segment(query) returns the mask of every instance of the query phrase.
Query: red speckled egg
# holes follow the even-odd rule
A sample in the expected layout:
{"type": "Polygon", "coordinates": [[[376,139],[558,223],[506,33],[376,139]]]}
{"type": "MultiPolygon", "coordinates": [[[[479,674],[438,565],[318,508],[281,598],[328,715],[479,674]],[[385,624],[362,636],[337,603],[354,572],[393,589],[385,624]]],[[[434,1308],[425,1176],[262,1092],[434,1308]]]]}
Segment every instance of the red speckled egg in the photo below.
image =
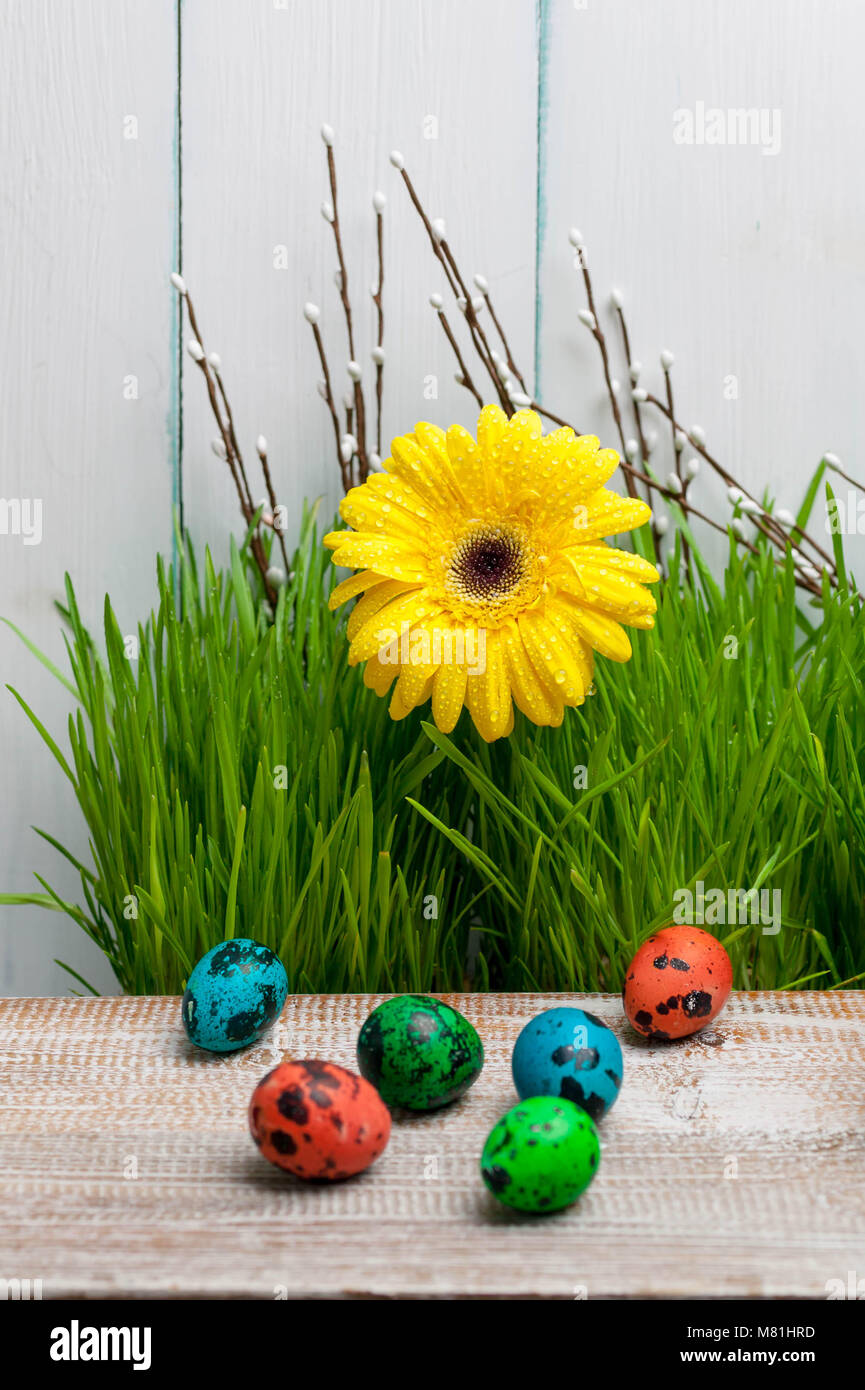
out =
{"type": "Polygon", "coordinates": [[[254,1141],[268,1161],[302,1179],[341,1180],[362,1172],[380,1156],[388,1141],[391,1125],[390,1113],[374,1087],[361,1077],[331,1062],[314,1060],[284,1062],[261,1079],[252,1096],[249,1108],[249,1126],[254,1141]]]}
{"type": "Polygon", "coordinates": [[[644,1036],[655,1039],[676,1039],[697,1032],[717,1017],[727,1000],[732,984],[732,965],[726,950],[712,935],[694,926],[673,925],[659,930],[640,947],[627,970],[623,991],[624,1008],[631,1025],[644,1036]]]}

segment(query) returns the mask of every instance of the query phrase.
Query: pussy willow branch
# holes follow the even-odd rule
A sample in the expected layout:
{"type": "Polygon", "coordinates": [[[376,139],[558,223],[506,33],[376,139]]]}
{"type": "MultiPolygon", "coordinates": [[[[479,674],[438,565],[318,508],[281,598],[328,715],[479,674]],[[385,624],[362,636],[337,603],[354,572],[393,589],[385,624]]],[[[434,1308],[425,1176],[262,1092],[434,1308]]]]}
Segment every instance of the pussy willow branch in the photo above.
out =
{"type": "Polygon", "coordinates": [[[452,269],[461,293],[458,298],[464,305],[463,311],[475,349],[487,370],[505,413],[509,416],[514,413],[514,407],[510,400],[496,366],[494,356],[476,312],[471,294],[457,266],[455,259],[447,241],[443,238],[440,245],[452,269]]]}
{"type": "Polygon", "coordinates": [[[576,435],[580,435],[582,431],[568,421],[552,412],[535,401],[532,400],[529,408],[558,426],[564,428],[572,429],[576,435]]]}
{"type": "MultiPolygon", "coordinates": [[[[646,473],[632,465],[623,458],[620,462],[630,494],[636,497],[635,480],[644,483],[648,491],[652,491],[672,502],[684,512],[700,520],[722,535],[729,535],[728,527],[718,522],[695,506],[686,497],[684,487],[680,493],[664,486],[646,473]]],[[[460,383],[470,390],[479,406],[482,407],[482,400],[465,368],[459,349],[450,331],[446,330],[461,370],[460,383]]],[[[559,426],[573,429],[575,434],[582,433],[569,422],[533,401],[529,407],[559,426]]],[[[797,584],[812,594],[819,595],[820,588],[808,575],[801,573],[802,563],[794,560],[797,584]]],[[[756,546],[744,537],[734,532],[736,543],[754,554],[759,553],[756,546]]],[[[760,519],[751,517],[757,526],[770,541],[775,538],[760,523],[760,519]]],[[[655,531],[656,549],[661,536],[655,531]]],[[[683,558],[686,543],[683,536],[683,558]]],[[[783,566],[782,560],[776,560],[776,564],[783,566]]]]}
{"type": "MultiPolygon", "coordinates": [[[[623,309],[621,303],[615,303],[615,309],[618,317],[622,338],[629,379],[633,382],[633,362],[628,331],[623,309]]],[[[640,451],[640,456],[643,461],[648,461],[650,452],[643,429],[642,420],[639,402],[632,397],[632,404],[640,451]]]]}
{"type": "Polygon", "coordinates": [[[865,493],[865,485],[847,474],[842,467],[838,464],[826,461],[829,469],[837,474],[861,492],[865,493]]]}
{"type": "MultiPolygon", "coordinates": [[[[605,335],[602,330],[596,309],[590,273],[582,247],[577,252],[587,294],[588,308],[592,318],[592,322],[590,330],[598,345],[602,361],[603,374],[621,446],[622,458],[626,458],[626,444],[619,404],[613,387],[605,335]]],[[[630,496],[636,497],[637,493],[631,475],[626,473],[626,485],[630,496]]]]}
{"type": "MultiPolygon", "coordinates": [[[[728,528],[684,500],[682,495],[658,483],[650,476],[623,461],[622,466],[623,470],[646,484],[648,488],[657,492],[688,514],[696,517],[723,535],[728,535],[728,528]]],[[[818,596],[821,592],[818,583],[806,575],[797,572],[796,581],[799,586],[818,596]]],[[[759,553],[757,547],[750,541],[734,532],[736,542],[755,555],[759,553]]],[[[783,569],[784,560],[774,556],[774,564],[783,569]]],[[[798,570],[800,566],[794,561],[794,569],[798,570]]],[[[684,535],[682,539],[684,546],[684,535]]]]}
{"type": "Polygon", "coordinates": [[[325,389],[324,398],[330,414],[334,430],[338,465],[340,469],[344,492],[348,492],[352,485],[350,462],[343,458],[342,433],[332,391],[330,375],[322,337],[316,321],[309,319],[320,361],[325,389]]]}
{"type": "MultiPolygon", "coordinates": [[[[590,328],[599,348],[606,387],[622,451],[622,466],[629,495],[637,498],[637,481],[724,535],[729,529],[695,507],[686,496],[689,480],[682,468],[677,435],[683,435],[721,478],[759,508],[759,512],[748,511],[749,518],[768,542],[785,551],[791,539],[780,523],[709,454],[702,443],[676,421],[670,373],[665,364],[666,405],[648,392],[632,399],[641,457],[647,461],[650,452],[643,427],[639,401],[644,400],[665,413],[671,425],[678,490],[666,488],[627,461],[627,447],[620,407],[614,387],[606,338],[598,316],[591,276],[581,247],[577,247],[591,316],[590,328]]],[[[429,244],[445,275],[445,279],[466,320],[472,344],[506,413],[511,416],[516,408],[508,380],[480,322],[471,294],[442,228],[437,229],[425,211],[400,154],[391,156],[426,232],[429,244]]],[[[493,308],[486,282],[481,289],[494,327],[504,350],[507,369],[518,381],[531,408],[560,427],[574,428],[566,419],[531,399],[502,325],[493,308]]],[[[355,362],[350,304],[338,216],[335,167],[330,140],[326,139],[333,212],[332,220],[340,269],[338,279],[349,336],[349,349],[355,362]]],[[[482,408],[483,397],[475,384],[443,309],[436,306],[441,325],[458,364],[460,382],[482,408]]],[[[322,341],[316,324],[311,320],[324,375],[325,397],[333,422],[345,487],[347,469],[322,341]]],[[[355,417],[358,423],[358,456],[363,480],[370,469],[364,449],[360,448],[365,407],[359,381],[355,381],[355,417]]],[[[797,584],[811,593],[820,594],[806,558],[793,555],[797,584]]],[[[629,372],[633,380],[631,345],[621,303],[615,303],[629,372]]],[[[380,265],[378,291],[372,294],[379,316],[378,346],[382,345],[381,287],[383,279],[381,248],[381,219],[377,226],[380,265]]],[[[837,581],[831,556],[807,533],[796,527],[797,533],[826,563],[832,580],[837,581]]],[[[377,442],[381,442],[380,365],[377,361],[377,442]]],[[[734,530],[736,543],[757,554],[757,547],[734,530]]],[[[689,572],[690,551],[683,537],[686,566],[689,572]]],[[[349,433],[353,414],[348,410],[349,433]]],[[[656,547],[660,538],[655,529],[656,547]]]]}
{"type": "MultiPolygon", "coordinates": [[[[338,207],[336,169],[332,141],[328,138],[325,142],[333,217],[331,223],[333,231],[339,268],[338,285],[346,321],[349,355],[352,362],[357,360],[355,352],[351,306],[348,290],[348,275],[343,251],[338,207]]],[[[366,451],[365,428],[365,404],[360,380],[353,380],[356,426],[355,435],[357,447],[359,482],[364,482],[370,470],[366,451]]]]}
{"type": "Polygon", "coordinates": [[[483,409],[484,403],[483,399],[476,387],[461,353],[460,349],[449,323],[443,307],[435,306],[437,316],[447,339],[455,355],[459,369],[458,382],[471,392],[477,403],[479,410],[483,409]]]}
{"type": "MultiPolygon", "coordinates": [[[[241,454],[235,437],[226,395],[221,379],[217,389],[216,378],[209,363],[193,305],[187,289],[181,296],[185,301],[189,325],[202,356],[194,358],[204,377],[211,409],[218,427],[229,466],[237,491],[243,516],[248,528],[252,523],[255,511],[251,501],[251,496],[241,454]],[[225,403],[228,420],[224,419],[220,408],[217,390],[225,403]]],[[[252,534],[250,542],[251,552],[261,575],[265,593],[272,606],[277,600],[276,590],[268,577],[268,563],[259,531],[257,527],[252,534]]]]}
{"type": "Polygon", "coordinates": [[[465,306],[464,313],[474,348],[489,375],[503,409],[509,417],[515,412],[497,372],[490,347],[482,327],[479,323],[470,295],[449,245],[444,236],[438,236],[418,196],[408,172],[401,161],[397,166],[412,202],[427,233],[431,249],[443,268],[448,285],[458,303],[463,300],[465,306]]]}
{"type": "MultiPolygon", "coordinates": [[[[671,362],[662,360],[662,366],[665,382],[666,395],[669,409],[673,455],[675,462],[675,470],[681,486],[680,490],[682,497],[686,499],[689,479],[684,476],[682,466],[682,453],[674,420],[674,404],[671,367],[671,362]]],[[[682,553],[684,566],[687,576],[691,578],[691,567],[690,548],[686,539],[683,535],[682,540],[682,553]]]]}
{"type": "Polygon", "coordinates": [[[267,452],[261,439],[257,445],[257,452],[261,465],[268,496],[274,519],[273,528],[277,536],[284,562],[286,578],[288,578],[290,571],[290,563],[283,534],[283,528],[276,525],[276,519],[278,508],[277,498],[272,480],[267,452]]]}
{"type": "Polygon", "coordinates": [[[211,368],[218,387],[219,393],[225,413],[225,417],[233,451],[238,463],[240,475],[244,486],[250,518],[255,510],[251,490],[236,437],[232,412],[221,374],[220,368],[211,363],[211,368]]]}
{"type": "MultiPolygon", "coordinates": [[[[629,334],[623,308],[620,297],[614,292],[612,296],[614,307],[618,317],[629,381],[633,387],[637,379],[636,365],[632,357],[629,334]]],[[[640,404],[631,390],[631,403],[636,427],[638,447],[642,461],[648,465],[651,450],[644,433],[640,404]]],[[[658,519],[653,512],[651,526],[656,555],[661,556],[662,534],[658,524],[658,519]]],[[[647,483],[647,500],[651,502],[651,487],[647,483]]]]}
{"type": "Polygon", "coordinates": [[[487,288],[483,292],[486,302],[487,308],[504,350],[506,363],[509,369],[517,379],[524,393],[529,393],[522,374],[513,357],[507,337],[494,309],[491,296],[487,288]]]}
{"type": "MultiPolygon", "coordinates": [[[[681,432],[692,446],[727,485],[737,489],[752,502],[760,507],[760,515],[764,517],[771,532],[771,538],[783,548],[787,548],[788,536],[782,525],[762,508],[762,504],[725,469],[708,451],[703,443],[677,422],[670,412],[667,406],[651,393],[647,393],[647,401],[669,418],[673,427],[681,432]]],[[[833,558],[802,528],[796,527],[797,532],[825,562],[830,574],[834,576],[835,568],[833,558]]]]}

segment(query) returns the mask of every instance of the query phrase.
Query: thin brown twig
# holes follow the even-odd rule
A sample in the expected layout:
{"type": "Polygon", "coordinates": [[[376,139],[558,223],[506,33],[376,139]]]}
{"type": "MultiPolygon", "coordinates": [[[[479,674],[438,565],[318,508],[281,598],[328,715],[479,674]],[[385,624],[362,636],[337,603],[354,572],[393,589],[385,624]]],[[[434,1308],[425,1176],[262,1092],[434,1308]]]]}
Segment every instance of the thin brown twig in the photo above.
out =
{"type": "Polygon", "coordinates": [[[225,411],[226,421],[240,475],[245,488],[250,512],[254,512],[255,508],[251,490],[239,446],[236,437],[232,412],[219,368],[210,362],[225,411]]]}
{"type": "Polygon", "coordinates": [[[464,314],[475,349],[489,375],[505,413],[509,416],[513,414],[515,409],[509,397],[495,363],[490,346],[483,329],[478,320],[471,295],[459,270],[448,241],[441,239],[441,247],[455,276],[460,292],[458,299],[465,305],[464,314]]]}
{"type": "Polygon", "coordinates": [[[532,400],[529,408],[535,411],[540,415],[563,428],[571,429],[578,436],[582,433],[579,429],[568,421],[555,414],[539,404],[537,401],[532,400]]]}
{"type": "Polygon", "coordinates": [[[416,210],[426,231],[433,252],[443,268],[451,292],[458,301],[462,299],[465,304],[465,315],[473,345],[490,377],[503,408],[508,415],[513,414],[514,408],[506,392],[491,355],[491,350],[476,315],[470,295],[446,239],[438,235],[419,198],[412,181],[400,158],[397,167],[416,210]]]}
{"type": "MultiPolygon", "coordinates": [[[[336,169],[331,138],[325,142],[331,197],[332,218],[331,225],[333,230],[338,262],[338,286],[346,322],[350,361],[357,361],[354,343],[352,314],[348,289],[348,274],[342,244],[338,207],[336,169]]],[[[359,482],[364,482],[370,471],[366,452],[364,399],[360,380],[355,380],[352,385],[355,404],[357,453],[359,466],[359,482]]]]}
{"type": "MultiPolygon", "coordinates": [[[[619,405],[613,387],[606,341],[596,310],[590,272],[581,247],[577,253],[586,289],[589,311],[592,317],[590,329],[600,349],[605,382],[621,446],[622,458],[626,458],[626,443],[619,405]]],[[[637,497],[636,489],[630,474],[626,472],[626,483],[630,497],[637,497]]]]}
{"type": "Polygon", "coordinates": [[[350,466],[343,458],[342,433],[332,392],[330,375],[322,338],[317,322],[312,320],[307,313],[307,318],[311,325],[321,365],[325,390],[325,401],[331,417],[335,436],[338,466],[340,470],[344,491],[348,492],[352,485],[350,466]]]}
{"type": "MultiPolygon", "coordinates": [[[[661,485],[644,472],[635,468],[631,465],[622,463],[623,470],[644,482],[649,489],[657,492],[691,515],[696,517],[725,536],[728,528],[701,511],[683,497],[683,495],[661,485]]],[[[795,579],[798,585],[816,595],[820,595],[820,589],[816,582],[800,572],[795,579]]],[[[736,543],[743,546],[753,554],[759,553],[755,545],[734,531],[736,543]]],[[[794,569],[801,570],[802,566],[794,560],[794,569]]],[[[775,563],[782,567],[784,562],[777,557],[775,563]]],[[[764,528],[760,528],[768,536],[764,528]]]]}
{"type": "Polygon", "coordinates": [[[427,232],[431,246],[436,257],[442,266],[450,288],[456,298],[460,294],[445,257],[442,252],[440,244],[433,230],[432,225],[419,199],[409,175],[402,164],[397,164],[398,168],[411,200],[427,232]]]}
{"type": "MultiPolygon", "coordinates": [[[[628,463],[621,463],[623,471],[646,484],[647,488],[672,501],[683,510],[705,522],[714,529],[723,534],[727,534],[727,527],[702,512],[691,503],[686,501],[681,494],[659,483],[648,474],[628,463]]],[[[758,549],[744,538],[737,536],[737,540],[756,554],[758,549]]]]}
{"type": "MultiPolygon", "coordinates": [[[[772,533],[772,537],[781,548],[785,549],[789,538],[781,523],[763,509],[761,504],[709,453],[705,446],[671,416],[668,407],[651,393],[647,393],[647,402],[654,406],[670,419],[674,427],[684,435],[692,446],[710,466],[729,486],[737,489],[752,502],[761,508],[761,515],[765,517],[772,533]]],[[[802,528],[796,528],[803,542],[807,542],[825,562],[833,576],[835,569],[833,558],[802,528]]]]}
{"type": "MultiPolygon", "coordinates": [[[[618,297],[614,295],[613,302],[619,321],[629,380],[633,388],[636,382],[635,364],[632,356],[630,339],[622,305],[618,297]]],[[[648,463],[651,451],[644,433],[639,401],[635,397],[631,389],[631,399],[641,459],[644,463],[648,463]]],[[[661,552],[662,533],[659,529],[657,519],[653,514],[651,524],[656,553],[660,556],[661,552]]],[[[647,489],[647,496],[651,495],[647,489]]]]}
{"type": "MultiPolygon", "coordinates": [[[[676,427],[674,423],[675,414],[671,370],[671,363],[662,357],[662,366],[665,382],[665,387],[669,411],[673,453],[676,475],[679,479],[681,486],[681,494],[684,499],[687,495],[688,480],[684,477],[682,469],[682,450],[677,448],[678,440],[676,427]]],[[[690,547],[684,534],[682,540],[682,554],[685,571],[689,579],[691,578],[691,564],[690,547]]]]}
{"type": "Polygon", "coordinates": [[[290,571],[290,564],[282,528],[277,526],[276,519],[278,508],[277,499],[271,475],[266,447],[261,447],[259,443],[257,450],[274,519],[273,528],[276,534],[281,550],[285,566],[286,580],[290,571]]]}
{"type": "Polygon", "coordinates": [[[436,312],[447,339],[455,355],[461,373],[460,383],[473,394],[479,409],[483,410],[484,402],[474,383],[451,328],[443,308],[436,305],[436,312]]]}
{"type": "MultiPolygon", "coordinates": [[[[629,380],[633,380],[633,362],[628,331],[623,309],[619,303],[615,303],[615,307],[619,320],[622,336],[626,362],[629,376],[629,380]]],[[[638,401],[632,398],[632,403],[642,460],[648,462],[650,451],[643,430],[641,414],[638,401]]]]}
{"type": "Polygon", "coordinates": [[[865,492],[865,485],[846,473],[840,465],[827,462],[827,467],[860,491],[865,492]]]}
{"type": "MultiPolygon", "coordinates": [[[[208,361],[193,304],[186,289],[182,296],[185,300],[188,319],[200,357],[195,353],[194,358],[204,377],[211,409],[219,430],[230,471],[236,487],[243,517],[249,527],[253,521],[254,511],[244,492],[239,464],[239,455],[235,453],[235,446],[230,429],[221,412],[213,373],[208,361]]],[[[261,575],[266,595],[270,603],[275,604],[277,597],[276,592],[267,575],[268,565],[260,533],[257,527],[250,537],[251,552],[261,575]]]]}
{"type": "Polygon", "coordinates": [[[506,363],[509,369],[516,377],[524,393],[529,394],[524,378],[514,359],[504,330],[495,312],[488,288],[482,291],[486,302],[487,308],[504,350],[506,363]]]}

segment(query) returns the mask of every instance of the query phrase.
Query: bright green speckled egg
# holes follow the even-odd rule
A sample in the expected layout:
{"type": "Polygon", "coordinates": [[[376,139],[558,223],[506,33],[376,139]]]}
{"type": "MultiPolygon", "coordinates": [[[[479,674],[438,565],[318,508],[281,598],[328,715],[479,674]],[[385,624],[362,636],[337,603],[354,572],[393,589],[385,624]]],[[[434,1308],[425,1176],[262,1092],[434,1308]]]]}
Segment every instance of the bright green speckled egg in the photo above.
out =
{"type": "Polygon", "coordinates": [[[481,1175],[487,1187],[500,1202],[519,1210],[538,1213],[556,1211],[573,1203],[592,1181],[600,1162],[600,1147],[597,1131],[591,1118],[583,1109],[565,1098],[553,1096],[534,1096],[520,1102],[496,1124],[488,1136],[481,1159],[481,1175]]]}
{"type": "Polygon", "coordinates": [[[419,995],[401,995],[383,1002],[369,1015],[360,1032],[357,1050],[358,1069],[378,1090],[386,1105],[418,1110],[431,1110],[449,1103],[467,1091],[480,1073],[483,1063],[482,1043],[473,1025],[454,1008],[435,998],[419,995]]]}

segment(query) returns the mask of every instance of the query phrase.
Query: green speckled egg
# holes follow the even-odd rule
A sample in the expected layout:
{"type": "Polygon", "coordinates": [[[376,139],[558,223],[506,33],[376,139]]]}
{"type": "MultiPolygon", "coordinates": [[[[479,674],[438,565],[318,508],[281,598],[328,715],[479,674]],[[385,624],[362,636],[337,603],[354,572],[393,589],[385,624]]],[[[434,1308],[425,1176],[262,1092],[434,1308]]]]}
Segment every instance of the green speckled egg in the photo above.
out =
{"type": "Polygon", "coordinates": [[[520,1102],[497,1123],[488,1136],[481,1159],[481,1175],[487,1187],[500,1202],[519,1210],[538,1213],[556,1211],[573,1203],[592,1181],[600,1163],[600,1145],[595,1125],[586,1111],[567,1099],[554,1096],[534,1096],[520,1102]]]}
{"type": "Polygon", "coordinates": [[[360,1032],[357,1050],[358,1069],[378,1090],[386,1105],[418,1110],[431,1110],[447,1104],[466,1092],[480,1073],[483,1063],[482,1043],[473,1025],[453,1007],[435,998],[419,995],[401,995],[385,1001],[370,1014],[360,1032]]]}

